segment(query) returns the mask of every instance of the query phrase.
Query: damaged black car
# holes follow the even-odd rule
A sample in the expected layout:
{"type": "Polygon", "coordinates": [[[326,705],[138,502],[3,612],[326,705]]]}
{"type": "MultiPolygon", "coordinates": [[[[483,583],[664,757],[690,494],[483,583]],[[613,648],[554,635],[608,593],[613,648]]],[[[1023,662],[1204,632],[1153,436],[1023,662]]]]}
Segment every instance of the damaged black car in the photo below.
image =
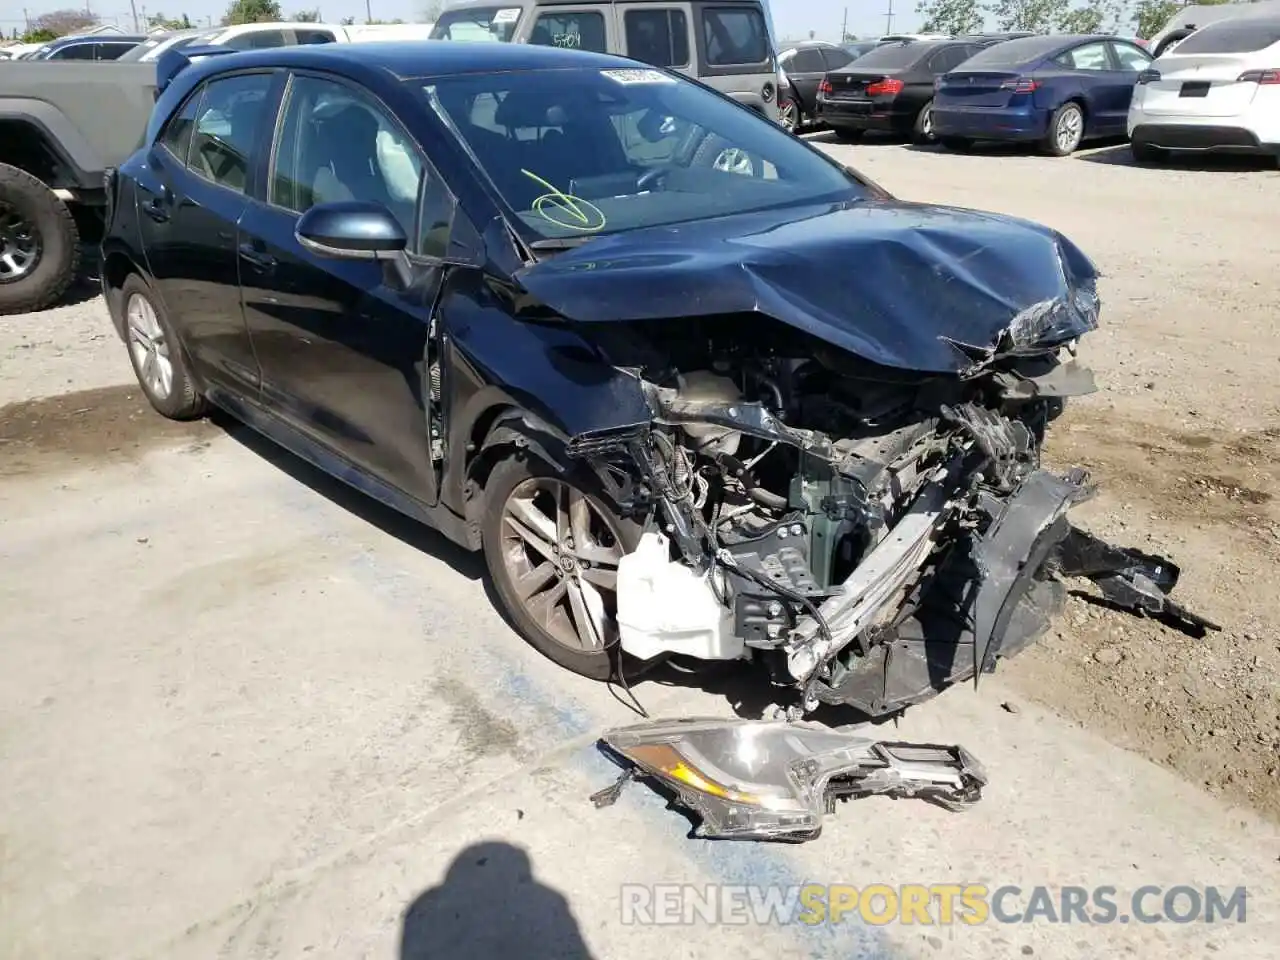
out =
{"type": "Polygon", "coordinates": [[[110,220],[102,278],[112,315],[150,402],[167,417],[190,418],[218,405],[318,466],[484,555],[505,613],[533,647],[574,672],[598,679],[629,677],[662,660],[739,661],[777,687],[780,712],[794,718],[830,702],[883,716],[985,672],[1035,639],[1062,602],[1066,577],[1091,577],[1114,604],[1198,622],[1167,599],[1179,570],[1163,559],[1106,545],[1072,526],[1067,513],[1092,490],[1080,470],[1059,476],[1040,465],[1045,434],[1070,398],[1095,389],[1075,347],[1099,322],[1096,268],[1074,244],[1050,229],[1005,216],[902,201],[744,106],[681,76],[617,58],[531,46],[438,44],[313,47],[209,56],[179,72],[161,95],[142,150],[109,178],[110,220]]]}

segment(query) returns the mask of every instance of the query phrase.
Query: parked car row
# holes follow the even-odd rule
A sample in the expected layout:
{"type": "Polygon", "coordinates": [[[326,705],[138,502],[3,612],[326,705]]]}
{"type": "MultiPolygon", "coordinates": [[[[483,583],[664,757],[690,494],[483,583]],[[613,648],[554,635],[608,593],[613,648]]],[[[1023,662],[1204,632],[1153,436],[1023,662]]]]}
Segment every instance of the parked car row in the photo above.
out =
{"type": "MultiPolygon", "coordinates": [[[[1156,59],[1137,42],[1111,35],[1029,35],[1012,39],[974,37],[882,43],[823,74],[815,85],[811,109],[804,98],[813,73],[790,74],[798,131],[806,119],[827,126],[844,142],[855,142],[870,130],[908,135],[917,143],[939,143],[950,150],[967,151],[979,140],[1032,143],[1053,156],[1068,156],[1090,139],[1128,136],[1136,161],[1156,161],[1170,151],[1211,151],[1257,153],[1280,157],[1280,12],[1220,21],[1197,30],[1156,59]]],[[[825,60],[842,58],[827,48],[797,49],[791,62],[804,66],[817,53],[825,60]]]]}

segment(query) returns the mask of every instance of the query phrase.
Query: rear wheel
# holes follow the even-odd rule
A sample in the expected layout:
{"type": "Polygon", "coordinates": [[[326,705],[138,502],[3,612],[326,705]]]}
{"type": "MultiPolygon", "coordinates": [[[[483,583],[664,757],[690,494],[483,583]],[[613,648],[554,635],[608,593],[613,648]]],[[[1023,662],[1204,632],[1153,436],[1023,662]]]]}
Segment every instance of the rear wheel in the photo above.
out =
{"type": "Polygon", "coordinates": [[[1131,142],[1130,149],[1134,160],[1138,163],[1155,163],[1166,159],[1167,155],[1165,151],[1150,144],[1131,142]]]}
{"type": "Polygon", "coordinates": [[[916,117],[912,133],[912,141],[919,145],[926,145],[936,142],[936,137],[934,133],[933,116],[933,102],[931,98],[921,109],[916,117]]]}
{"type": "Polygon", "coordinates": [[[64,203],[39,179],[16,167],[0,163],[0,315],[41,310],[55,304],[73,281],[79,263],[80,243],[75,221],[64,203]]]}
{"type": "Polygon", "coordinates": [[[1050,121],[1044,144],[1045,151],[1053,156],[1064,157],[1073,154],[1083,140],[1085,125],[1085,118],[1083,110],[1079,104],[1074,102],[1067,102],[1060,106],[1054,113],[1050,121]]]}
{"type": "Polygon", "coordinates": [[[779,109],[779,121],[781,126],[792,134],[798,134],[801,128],[800,107],[796,101],[787,99],[781,102],[779,109]]]}
{"type": "MultiPolygon", "coordinates": [[[[619,658],[616,585],[619,559],[636,548],[641,532],[639,525],[620,516],[589,474],[566,475],[535,459],[519,455],[497,465],[485,486],[485,510],[482,521],[483,551],[494,588],[510,619],[527,642],[545,656],[577,674],[596,680],[611,680],[619,658]]],[[[632,663],[623,665],[631,676],[632,663]]]]}
{"type": "Polygon", "coordinates": [[[969,152],[973,146],[973,141],[966,138],[954,137],[942,137],[939,141],[944,148],[955,152],[969,152]]]}

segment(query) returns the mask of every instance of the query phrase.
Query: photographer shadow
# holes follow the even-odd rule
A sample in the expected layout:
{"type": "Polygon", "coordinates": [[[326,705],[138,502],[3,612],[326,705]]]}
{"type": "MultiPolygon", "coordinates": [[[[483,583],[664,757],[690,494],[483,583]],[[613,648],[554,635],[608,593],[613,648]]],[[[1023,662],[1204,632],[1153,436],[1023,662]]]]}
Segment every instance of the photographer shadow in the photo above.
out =
{"type": "Polygon", "coordinates": [[[442,883],[421,893],[404,912],[399,960],[453,960],[464,956],[470,960],[508,960],[593,960],[565,896],[537,881],[527,851],[504,842],[490,841],[469,846],[455,857],[442,883]]]}

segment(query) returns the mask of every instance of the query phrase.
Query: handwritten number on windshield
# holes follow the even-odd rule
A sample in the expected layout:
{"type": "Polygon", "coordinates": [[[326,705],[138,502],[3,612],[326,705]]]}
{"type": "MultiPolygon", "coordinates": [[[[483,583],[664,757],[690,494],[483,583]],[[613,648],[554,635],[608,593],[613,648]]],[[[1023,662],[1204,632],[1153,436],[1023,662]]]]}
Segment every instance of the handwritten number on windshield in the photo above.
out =
{"type": "Polygon", "coordinates": [[[526,169],[522,169],[522,173],[549,191],[533,200],[532,210],[547,221],[564,229],[588,233],[598,232],[606,226],[607,221],[603,212],[591,202],[562,192],[546,180],[526,169]]]}

